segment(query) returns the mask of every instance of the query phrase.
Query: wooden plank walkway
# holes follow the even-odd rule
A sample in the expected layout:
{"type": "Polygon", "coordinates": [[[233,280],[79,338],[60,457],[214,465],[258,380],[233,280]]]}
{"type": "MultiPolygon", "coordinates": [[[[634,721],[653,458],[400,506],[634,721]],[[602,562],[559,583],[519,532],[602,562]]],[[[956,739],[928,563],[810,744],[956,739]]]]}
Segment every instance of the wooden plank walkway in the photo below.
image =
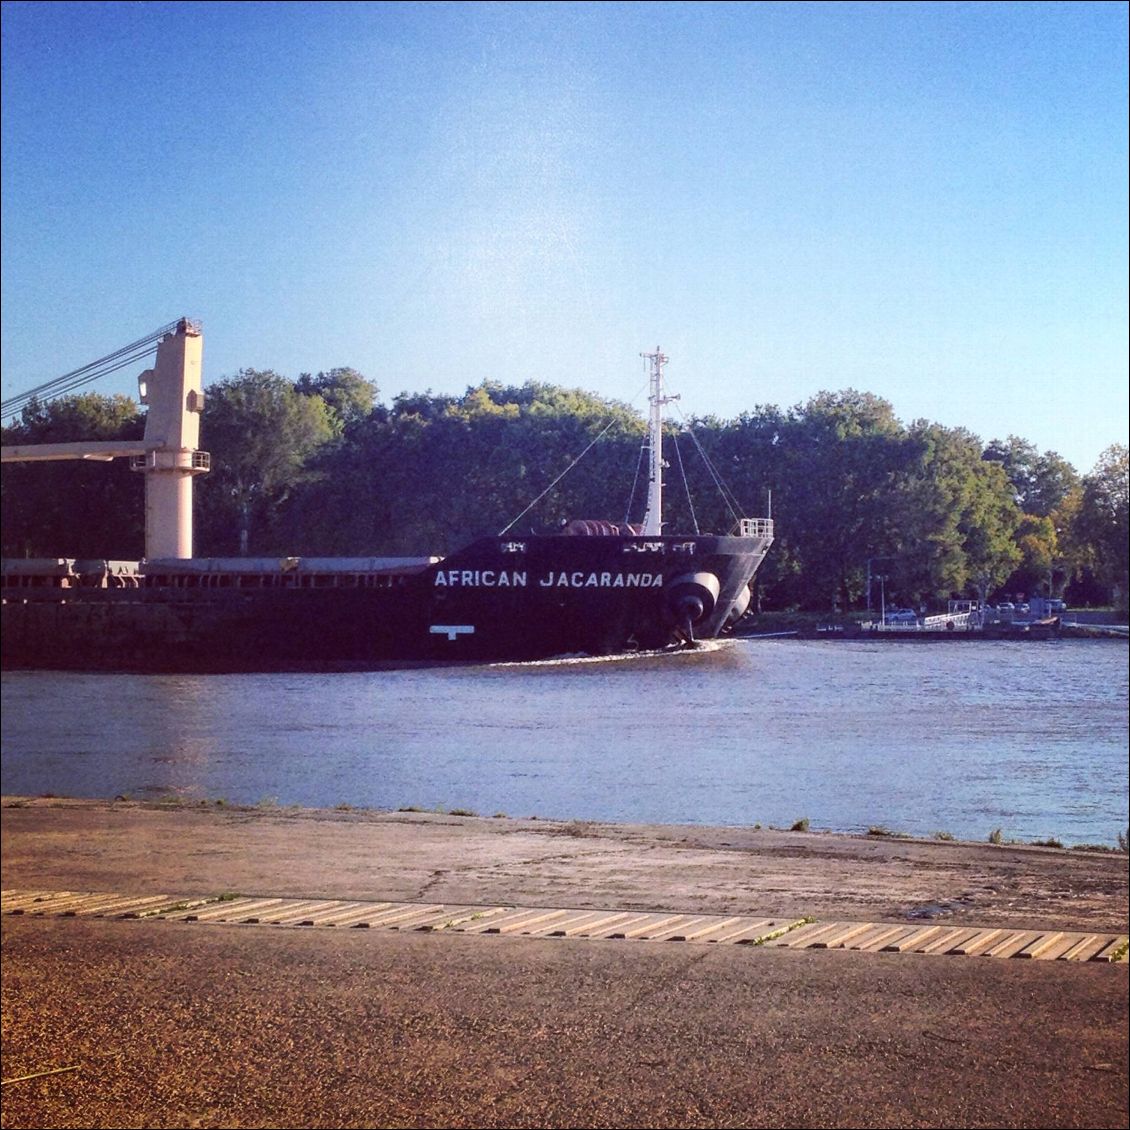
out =
{"type": "Polygon", "coordinates": [[[0,914],[39,917],[169,921],[246,926],[371,929],[571,939],[595,939],[759,946],[815,950],[846,949],[875,953],[969,956],[1054,961],[1127,962],[1128,937],[1120,934],[901,923],[838,921],[637,911],[357,901],[221,895],[217,896],[135,895],[95,892],[5,890],[0,893],[0,914]]]}

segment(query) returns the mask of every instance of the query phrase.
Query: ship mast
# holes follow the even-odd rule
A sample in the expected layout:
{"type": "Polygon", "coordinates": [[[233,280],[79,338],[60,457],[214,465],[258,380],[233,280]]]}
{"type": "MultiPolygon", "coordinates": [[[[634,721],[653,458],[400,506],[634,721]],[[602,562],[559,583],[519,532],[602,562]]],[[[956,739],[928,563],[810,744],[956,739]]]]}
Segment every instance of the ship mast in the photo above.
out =
{"type": "Polygon", "coordinates": [[[663,395],[663,366],[669,360],[657,346],[655,352],[640,355],[651,362],[649,406],[649,449],[650,453],[648,497],[643,529],[644,536],[658,536],[662,534],[662,472],[663,468],[662,443],[663,405],[680,397],[663,395]]]}

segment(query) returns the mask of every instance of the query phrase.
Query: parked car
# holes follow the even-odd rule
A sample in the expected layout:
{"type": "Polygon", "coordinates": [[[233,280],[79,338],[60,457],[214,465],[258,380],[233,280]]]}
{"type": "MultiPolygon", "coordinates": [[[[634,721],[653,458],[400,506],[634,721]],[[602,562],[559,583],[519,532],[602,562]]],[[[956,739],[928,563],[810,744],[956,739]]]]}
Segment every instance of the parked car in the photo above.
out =
{"type": "Polygon", "coordinates": [[[1015,611],[1015,605],[1011,602],[1001,602],[997,604],[996,609],[999,612],[1008,612],[1010,613],[1015,611]]]}
{"type": "Polygon", "coordinates": [[[917,623],[918,616],[912,609],[896,609],[887,611],[884,618],[884,622],[888,624],[911,623],[917,623]]]}

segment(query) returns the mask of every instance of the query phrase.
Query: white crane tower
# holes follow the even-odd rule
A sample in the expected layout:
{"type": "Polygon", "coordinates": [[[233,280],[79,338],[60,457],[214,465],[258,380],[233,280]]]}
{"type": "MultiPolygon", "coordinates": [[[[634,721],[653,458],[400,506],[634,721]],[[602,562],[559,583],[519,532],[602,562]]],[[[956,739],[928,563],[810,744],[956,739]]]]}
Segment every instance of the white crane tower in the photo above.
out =
{"type": "Polygon", "coordinates": [[[145,474],[145,554],[148,559],[193,557],[192,484],[194,476],[210,470],[210,454],[199,450],[200,416],[205,401],[202,386],[202,336],[199,324],[183,318],[157,342],[155,366],[138,376],[140,402],[148,407],[144,437],[141,441],[91,441],[2,447],[0,458],[5,462],[84,459],[102,461],[129,456],[132,468],[145,474]]]}

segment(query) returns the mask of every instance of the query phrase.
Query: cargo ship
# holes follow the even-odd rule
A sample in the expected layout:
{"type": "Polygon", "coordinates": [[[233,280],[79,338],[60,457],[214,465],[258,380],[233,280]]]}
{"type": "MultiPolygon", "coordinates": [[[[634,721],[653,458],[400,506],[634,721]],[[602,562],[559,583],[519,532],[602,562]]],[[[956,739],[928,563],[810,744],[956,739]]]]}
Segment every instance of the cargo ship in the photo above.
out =
{"type": "Polygon", "coordinates": [[[723,634],[748,610],[752,582],[774,538],[771,518],[739,518],[725,534],[672,534],[662,520],[664,363],[662,351],[642,355],[650,360],[648,504],[642,524],[580,519],[553,533],[481,538],[445,558],[197,558],[191,554],[191,477],[208,470],[208,454],[196,449],[203,394],[199,381],[199,327],[184,319],[159,341],[156,368],[141,375],[142,400],[149,405],[145,440],[124,444],[53,445],[83,448],[81,452],[5,451],[5,459],[130,457],[146,474],[147,558],[138,562],[12,559],[3,561],[0,650],[4,667],[168,673],[377,669],[397,666],[542,660],[563,655],[604,655],[687,646],[723,634]]]}

